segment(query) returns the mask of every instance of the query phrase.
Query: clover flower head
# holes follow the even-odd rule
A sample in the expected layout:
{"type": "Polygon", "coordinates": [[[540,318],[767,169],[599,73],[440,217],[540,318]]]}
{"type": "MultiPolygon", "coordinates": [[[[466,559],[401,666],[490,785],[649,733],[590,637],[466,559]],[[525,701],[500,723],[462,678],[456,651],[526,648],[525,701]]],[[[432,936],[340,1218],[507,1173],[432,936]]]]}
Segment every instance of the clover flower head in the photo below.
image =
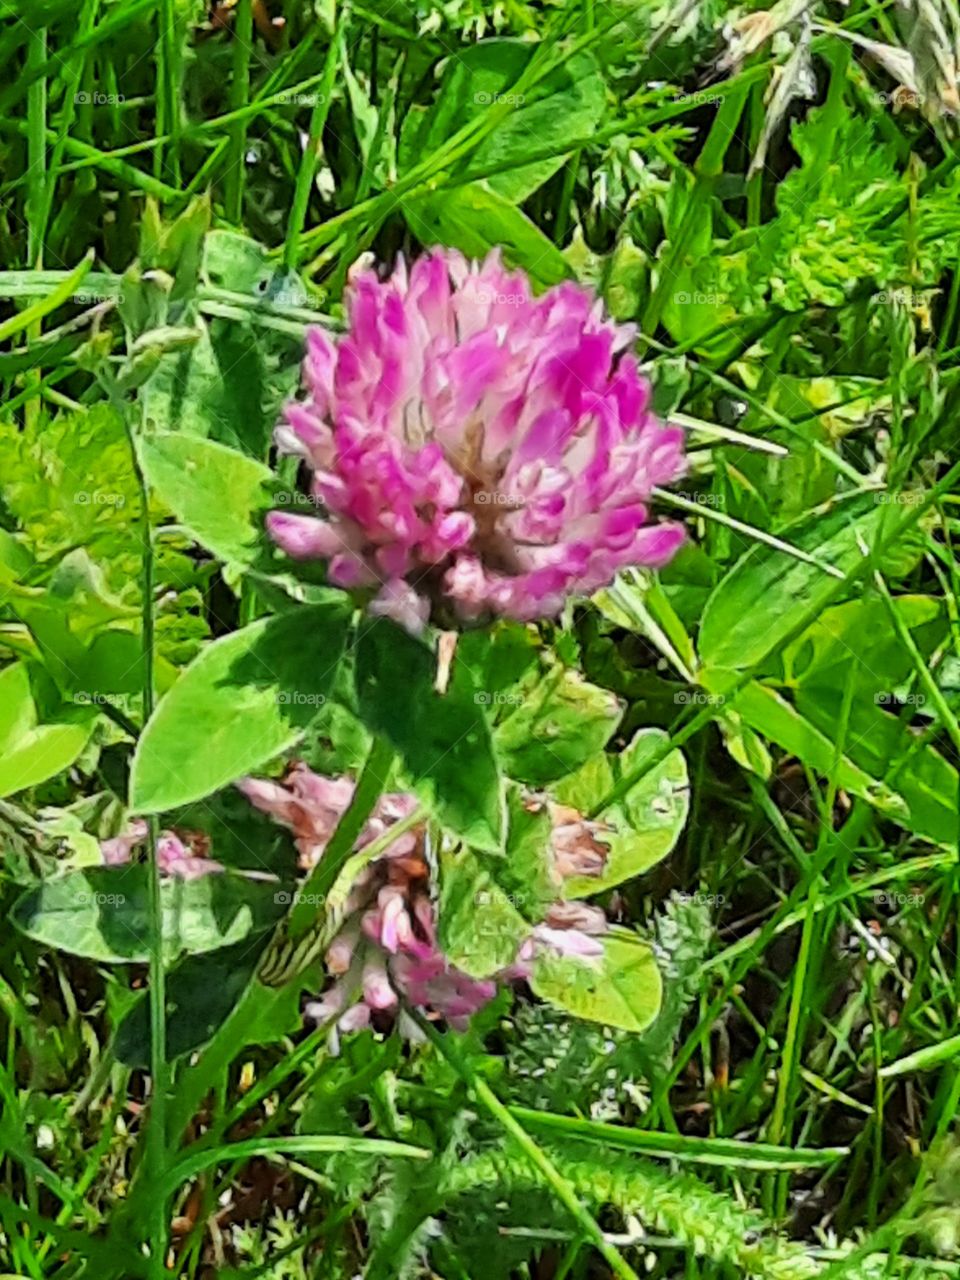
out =
{"type": "MultiPolygon", "coordinates": [[[[338,1031],[356,1030],[391,1019],[400,1012],[401,997],[411,1005],[460,1029],[496,992],[495,982],[475,980],[452,965],[438,944],[424,845],[426,832],[422,826],[401,832],[355,879],[345,905],[345,921],[326,951],[326,968],[333,982],[305,1012],[319,1022],[335,1018],[338,1031]]],[[[305,869],[320,860],[334,829],[353,798],[354,784],[350,779],[322,777],[300,763],[290,768],[283,782],[246,778],[239,786],[252,802],[291,830],[305,869]]],[[[358,851],[388,832],[391,826],[412,814],[418,806],[414,796],[390,792],[380,797],[355,846],[358,851]]]]}
{"type": "MultiPolygon", "coordinates": [[[[223,871],[223,865],[208,857],[210,845],[209,837],[198,831],[164,830],[159,833],[157,844],[157,862],[162,873],[188,880],[196,879],[208,874],[223,871]]],[[[125,832],[101,842],[100,848],[103,861],[108,866],[125,865],[132,860],[134,850],[146,844],[149,828],[143,818],[133,820],[125,832]]]]}
{"type": "Polygon", "coordinates": [[[652,491],[683,471],[682,432],[660,424],[649,411],[649,387],[628,350],[633,332],[606,319],[599,304],[584,288],[565,282],[535,297],[524,274],[505,270],[496,251],[479,265],[450,250],[433,250],[382,282],[371,270],[356,274],[347,292],[349,330],[337,338],[318,328],[309,331],[305,367],[306,399],[288,406],[277,439],[281,451],[301,456],[311,471],[311,495],[323,510],[318,517],[271,511],[266,525],[274,541],[292,558],[325,560],[330,582],[345,588],[366,588],[376,592],[370,609],[418,632],[431,616],[445,623],[503,616],[526,621],[556,615],[570,596],[585,596],[608,584],[623,566],[664,564],[683,540],[682,525],[650,521],[652,491]]]}
{"type": "MultiPolygon", "coordinates": [[[[335,1049],[339,1033],[375,1026],[382,1029],[398,1018],[402,1032],[416,1039],[420,1032],[402,1012],[405,1003],[460,1030],[495,996],[498,983],[530,979],[538,953],[545,951],[590,962],[602,958],[607,919],[601,908],[561,898],[564,882],[572,876],[601,876],[609,851],[603,840],[610,828],[540,794],[527,794],[525,804],[532,811],[546,810],[550,818],[550,838],[544,854],[559,897],[520,943],[513,962],[488,979],[477,979],[454,966],[439,943],[423,823],[403,828],[390,840],[391,828],[413,816],[419,806],[415,797],[404,792],[382,794],[354,844],[358,853],[376,840],[382,845],[377,855],[356,874],[343,905],[342,924],[325,951],[328,985],[304,1010],[310,1020],[335,1023],[331,1039],[335,1049]]],[[[321,859],[355,792],[355,783],[347,777],[326,777],[295,761],[280,781],[248,777],[236,784],[254,806],[291,831],[303,871],[311,870],[321,859]]],[[[202,832],[176,828],[158,833],[157,858],[162,874],[190,880],[225,870],[210,856],[210,837],[202,832]]],[[[147,822],[138,817],[119,835],[101,842],[102,862],[113,867],[128,864],[147,840],[147,822]]]]}

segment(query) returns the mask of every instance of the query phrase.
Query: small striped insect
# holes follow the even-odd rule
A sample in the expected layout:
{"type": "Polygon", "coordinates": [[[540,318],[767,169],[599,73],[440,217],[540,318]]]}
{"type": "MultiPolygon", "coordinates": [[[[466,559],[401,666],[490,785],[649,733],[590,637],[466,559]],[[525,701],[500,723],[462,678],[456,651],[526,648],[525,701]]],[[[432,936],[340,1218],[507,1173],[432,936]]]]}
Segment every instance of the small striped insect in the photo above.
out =
{"type": "Polygon", "coordinates": [[[265,954],[258,971],[258,980],[268,987],[281,988],[322,954],[328,942],[329,933],[327,920],[317,920],[300,938],[292,940],[283,932],[272,941],[265,954]]]}

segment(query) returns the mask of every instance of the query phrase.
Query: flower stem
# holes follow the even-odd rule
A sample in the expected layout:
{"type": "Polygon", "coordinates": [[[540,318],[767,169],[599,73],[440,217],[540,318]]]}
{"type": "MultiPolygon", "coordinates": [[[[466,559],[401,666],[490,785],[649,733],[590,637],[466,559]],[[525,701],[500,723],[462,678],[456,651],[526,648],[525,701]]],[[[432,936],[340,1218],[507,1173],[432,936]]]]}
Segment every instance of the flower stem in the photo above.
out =
{"type": "MultiPolygon", "coordinates": [[[[297,982],[305,965],[299,965],[285,977],[282,987],[267,987],[254,975],[231,1013],[195,1063],[180,1077],[173,1107],[171,1130],[177,1140],[216,1079],[228,1069],[230,1062],[243,1045],[254,1042],[260,1026],[270,1022],[273,1011],[282,1008],[291,983],[297,982]]],[[[352,802],[342,816],[320,862],[306,882],[286,922],[286,932],[281,924],[271,946],[276,946],[307,933],[315,922],[316,910],[311,904],[314,898],[326,897],[353,851],[355,843],[387,783],[395,752],[383,739],[374,742],[359,777],[352,802]]],[[[391,828],[392,838],[399,834],[391,828]]]]}
{"type": "MultiPolygon", "coordinates": [[[[230,102],[233,109],[240,110],[248,104],[250,88],[249,73],[253,39],[253,9],[252,0],[239,0],[235,13],[235,19],[230,102]]],[[[247,130],[245,118],[241,117],[233,126],[231,142],[231,161],[226,177],[227,188],[226,201],[227,218],[238,227],[242,224],[246,161],[247,130]]]]}
{"type": "Polygon", "coordinates": [[[314,921],[315,913],[311,905],[314,900],[326,897],[352,853],[363,828],[386,787],[395,756],[394,748],[383,738],[375,740],[361,771],[350,805],[343,814],[319,862],[306,881],[289,917],[289,936],[293,939],[304,933],[314,921]]]}
{"type": "MultiPolygon", "coordinates": [[[[164,1276],[167,1239],[167,1196],[160,1192],[167,1157],[166,1118],[168,1071],[166,1047],[166,1003],[163,940],[163,912],[158,854],[159,817],[151,814],[147,819],[147,842],[149,873],[148,921],[150,952],[149,963],[150,1067],[152,1086],[151,1101],[145,1128],[145,1162],[148,1185],[153,1189],[148,1235],[152,1276],[164,1276]]],[[[144,726],[150,721],[155,705],[154,675],[154,645],[155,639],[153,538],[150,520],[147,483],[140,464],[134,434],[125,415],[141,505],[140,520],[142,579],[142,689],[144,726]]]]}

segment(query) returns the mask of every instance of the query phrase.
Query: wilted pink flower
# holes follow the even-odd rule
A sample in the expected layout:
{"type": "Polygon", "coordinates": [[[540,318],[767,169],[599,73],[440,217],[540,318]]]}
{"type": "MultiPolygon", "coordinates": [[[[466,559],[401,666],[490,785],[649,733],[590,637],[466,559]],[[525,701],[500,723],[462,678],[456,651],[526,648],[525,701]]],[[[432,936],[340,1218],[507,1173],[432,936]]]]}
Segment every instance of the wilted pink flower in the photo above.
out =
{"type": "Polygon", "coordinates": [[[598,876],[602,874],[609,855],[609,846],[603,842],[602,836],[610,833],[610,827],[606,823],[588,819],[572,807],[548,801],[548,809],[551,822],[551,848],[554,868],[561,881],[577,876],[598,876]]]}
{"type": "MultiPolygon", "coordinates": [[[[257,808],[269,814],[292,831],[299,854],[302,869],[308,870],[317,863],[344,813],[352,801],[355,787],[354,781],[346,777],[331,778],[316,774],[304,763],[298,762],[289,767],[282,784],[271,780],[248,777],[237,783],[238,787],[257,808]]],[[[357,842],[358,851],[385,833],[390,826],[413,813],[417,806],[416,798],[406,793],[388,793],[380,797],[357,842]]],[[[393,858],[416,854],[422,847],[422,831],[409,831],[400,834],[388,848],[385,855],[393,858]]]]}
{"type": "MultiPolygon", "coordinates": [[[[470,1016],[494,997],[495,983],[475,980],[452,966],[439,947],[429,886],[429,868],[424,855],[425,828],[415,827],[401,834],[355,879],[345,906],[347,918],[326,952],[327,970],[336,979],[320,998],[307,1006],[308,1015],[322,1022],[334,1017],[341,1032],[369,1026],[375,1014],[395,1014],[401,997],[429,1014],[441,1016],[454,1027],[464,1028],[470,1016]]],[[[240,788],[255,805],[291,829],[305,869],[317,863],[354,793],[353,781],[322,777],[301,763],[292,766],[282,784],[252,777],[241,781],[240,788]]],[[[383,794],[355,844],[359,851],[417,809],[416,799],[405,793],[383,794]]]]}
{"type": "MultiPolygon", "coordinates": [[[[597,940],[609,929],[606,914],[601,908],[575,900],[570,901],[558,900],[548,907],[543,921],[533,927],[520,946],[515,961],[501,977],[529,980],[537,953],[548,950],[560,955],[589,960],[599,959],[604,953],[603,943],[597,940]]],[[[525,807],[533,813],[546,806],[551,826],[548,864],[560,893],[567,879],[602,875],[610,849],[596,837],[610,833],[611,828],[605,823],[588,819],[573,807],[557,803],[542,795],[531,794],[525,797],[525,807]]]]}
{"type": "Polygon", "coordinates": [[[349,331],[338,339],[315,327],[308,334],[305,402],[289,405],[277,438],[282,451],[302,456],[313,471],[311,495],[323,505],[326,519],[274,511],[267,518],[268,532],[289,556],[327,561],[329,580],[340,586],[378,589],[372,608],[414,631],[421,629],[434,605],[464,621],[499,614],[523,620],[555,615],[569,595],[586,595],[609,583],[624,565],[662,565],[684,538],[681,524],[649,522],[652,488],[675,479],[683,469],[682,432],[659,424],[648,411],[649,388],[628,348],[633,332],[604,318],[600,304],[574,283],[563,283],[534,298],[525,275],[506,271],[495,252],[482,264],[469,263],[455,251],[435,250],[418,259],[409,273],[402,261],[386,283],[371,272],[358,273],[348,290],[349,331]]]}
{"type": "Polygon", "coordinates": [[[577,901],[552,903],[543,922],[535,926],[520,947],[515,964],[511,967],[510,976],[526,978],[530,976],[537,950],[547,949],[560,955],[589,960],[599,959],[604,953],[603,944],[597,939],[607,932],[608,924],[605,914],[601,908],[577,901]]]}
{"type": "MultiPolygon", "coordinates": [[[[223,871],[222,864],[205,856],[209,848],[209,838],[201,832],[181,832],[166,830],[159,833],[157,844],[157,858],[160,869],[163,873],[190,880],[198,878],[209,873],[223,871]]],[[[101,843],[101,852],[105,865],[122,865],[131,861],[133,850],[146,842],[148,831],[146,820],[140,818],[133,820],[128,831],[101,843]]]]}

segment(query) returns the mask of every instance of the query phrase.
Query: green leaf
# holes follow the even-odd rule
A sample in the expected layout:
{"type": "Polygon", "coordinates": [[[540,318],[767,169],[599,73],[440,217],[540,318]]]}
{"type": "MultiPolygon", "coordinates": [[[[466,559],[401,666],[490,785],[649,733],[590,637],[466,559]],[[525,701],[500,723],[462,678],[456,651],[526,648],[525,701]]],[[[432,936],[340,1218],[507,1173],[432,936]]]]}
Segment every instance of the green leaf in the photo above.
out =
{"type": "Polygon", "coordinates": [[[18,742],[17,746],[5,754],[0,766],[0,796],[14,795],[18,791],[26,791],[26,787],[34,787],[70,767],[90,738],[91,723],[81,724],[42,724],[18,742]]]}
{"type": "Polygon", "coordinates": [[[0,342],[5,342],[15,335],[28,329],[44,317],[71,300],[93,265],[95,254],[91,248],[75,269],[71,272],[45,297],[37,300],[0,323],[0,342]]]}
{"type": "Polygon", "coordinates": [[[0,579],[17,580],[29,572],[34,562],[29,550],[12,534],[5,529],[0,528],[0,579]]]}
{"type": "Polygon", "coordinates": [[[472,182],[430,195],[404,200],[403,210],[411,232],[423,244],[441,243],[458,249],[468,258],[483,259],[495,245],[503,248],[508,262],[525,270],[539,285],[550,286],[566,279],[570,272],[559,250],[536,225],[511,202],[484,183],[472,182]]]}
{"type": "Polygon", "coordinates": [[[36,723],[36,712],[31,691],[27,667],[22,663],[13,663],[0,672],[0,753],[4,752],[33,729],[36,723]]]}
{"type": "MultiPolygon", "coordinates": [[[[905,680],[912,670],[911,658],[890,626],[886,605],[881,598],[873,595],[829,608],[794,642],[785,648],[780,656],[784,682],[798,689],[835,689],[838,712],[846,679],[856,678],[858,691],[873,699],[876,695],[885,694],[905,680]]],[[[906,595],[895,598],[895,607],[925,653],[930,653],[946,634],[946,620],[941,602],[929,596],[906,595]]]]}
{"type": "Polygon", "coordinates": [[[504,832],[504,807],[500,774],[486,717],[470,693],[454,685],[443,696],[435,690],[436,657],[429,647],[389,621],[378,620],[363,628],[356,645],[356,675],[359,715],[373,732],[385,735],[398,752],[413,787],[425,804],[429,805],[446,828],[477,849],[496,852],[502,848],[504,832]]]}
{"type": "Polygon", "coordinates": [[[156,201],[151,199],[146,202],[141,230],[140,259],[148,269],[161,270],[174,279],[170,300],[174,302],[189,298],[195,290],[204,249],[204,241],[211,223],[211,209],[209,196],[193,197],[184,211],[172,220],[164,222],[156,201]]]}
{"type": "MultiPolygon", "coordinates": [[[[88,706],[100,696],[139,694],[143,685],[142,640],[129,627],[140,625],[140,611],[112,593],[100,566],[81,547],[61,558],[43,591],[13,589],[14,606],[20,619],[29,627],[37,643],[40,658],[66,700],[88,706]]],[[[189,633],[190,616],[185,613],[172,619],[175,629],[185,640],[189,633]]],[[[164,629],[166,620],[159,620],[159,629],[164,629]]],[[[196,630],[204,625],[196,618],[196,630]]]]}
{"type": "Polygon", "coordinates": [[[521,944],[530,932],[530,925],[524,916],[518,897],[504,890],[496,876],[497,865],[504,859],[492,858],[487,860],[466,848],[456,852],[445,853],[441,860],[442,881],[439,908],[440,941],[445,954],[454,965],[475,978],[485,978],[514,963],[521,944]]]}
{"type": "Polygon", "coordinates": [[[633,1032],[643,1031],[656,1017],[662,997],[662,981],[651,947],[631,936],[617,932],[603,937],[604,955],[594,960],[561,955],[547,948],[539,948],[534,963],[530,986],[538,996],[584,1019],[633,1032]]]}
{"type": "MultiPolygon", "coordinates": [[[[98,691],[87,668],[88,648],[99,629],[119,627],[129,633],[139,629],[142,549],[141,502],[130,444],[121,415],[103,402],[83,411],[60,413],[52,420],[43,414],[22,429],[14,422],[0,422],[0,502],[14,517],[37,563],[25,586],[14,584],[7,588],[16,611],[36,637],[43,660],[63,691],[98,691]]],[[[210,570],[187,557],[179,548],[187,540],[164,537],[156,546],[157,650],[162,659],[179,665],[194,655],[206,628],[200,591],[210,570]]]]}
{"type": "Polygon", "coordinates": [[[116,559],[121,552],[133,552],[140,502],[126,430],[116,409],[99,403],[86,410],[59,414],[51,420],[42,415],[35,424],[22,428],[15,421],[0,422],[0,450],[3,456],[0,491],[5,504],[42,560],[78,547],[85,547],[93,557],[108,562],[116,559]]]}
{"type": "Polygon", "coordinates": [[[27,668],[23,663],[13,663],[0,672],[0,797],[5,797],[39,784],[68,768],[79,756],[90,736],[93,716],[84,716],[82,722],[39,725],[27,668]]]}
{"type": "Polygon", "coordinates": [[[470,630],[462,633],[457,642],[452,672],[452,685],[464,687],[477,702],[500,702],[496,695],[506,691],[538,669],[542,647],[538,636],[531,627],[516,623],[499,621],[488,628],[470,630]]]}
{"type": "MultiPolygon", "coordinates": [[[[150,955],[149,869],[144,863],[126,866],[94,868],[51,879],[20,896],[10,916],[21,931],[39,944],[104,963],[145,963],[150,955]]],[[[268,929],[282,913],[273,886],[227,874],[213,874],[190,880],[165,876],[161,884],[164,957],[169,961],[186,954],[201,954],[239,942],[252,933],[268,929]]]]}
{"type": "Polygon", "coordinates": [[[519,910],[531,923],[540,923],[548,906],[560,897],[561,881],[552,850],[552,822],[548,806],[543,797],[531,795],[520,787],[511,785],[507,792],[508,826],[505,857],[492,860],[494,873],[500,886],[517,904],[519,910]]]}
{"type": "Polygon", "coordinates": [[[705,1137],[640,1129],[515,1106],[509,1111],[527,1127],[561,1137],[582,1139],[608,1150],[612,1147],[636,1152],[644,1156],[726,1167],[734,1165],[740,1168],[762,1170],[797,1170],[830,1166],[849,1153],[848,1147],[801,1148],[727,1138],[705,1137]]]}
{"type": "MultiPolygon", "coordinates": [[[[861,797],[887,817],[924,838],[949,849],[957,847],[957,771],[931,745],[916,746],[897,763],[898,745],[906,752],[908,744],[897,718],[872,705],[851,708],[848,752],[837,764],[836,781],[846,792],[861,797]]],[[[836,712],[821,729],[774,690],[754,681],[739,692],[733,706],[743,721],[826,778],[834,767],[835,748],[832,738],[836,712]]]]}
{"type": "MultiPolygon", "coordinates": [[[[564,882],[564,897],[580,898],[611,888],[642,873],[663,859],[673,849],[686,820],[689,803],[689,787],[686,763],[679,749],[673,751],[658,765],[643,776],[622,800],[600,812],[596,817],[611,829],[598,838],[610,848],[603,874],[596,877],[576,877],[564,882]]],[[[621,778],[639,769],[645,760],[661,747],[667,736],[662,730],[652,728],[639,731],[625,751],[616,756],[600,753],[575,774],[559,783],[555,789],[557,798],[585,813],[591,813],[621,778]]]]}
{"type": "Polygon", "coordinates": [[[552,825],[548,808],[540,797],[532,798],[518,786],[507,788],[508,823],[505,857],[460,849],[441,853],[440,932],[444,951],[458,967],[476,977],[485,977],[513,963],[520,945],[561,895],[561,879],[555,869],[551,847],[552,825]]]}
{"type": "Polygon", "coordinates": [[[77,759],[90,737],[91,727],[89,722],[84,724],[61,724],[40,726],[20,740],[14,748],[6,752],[0,765],[0,797],[4,797],[37,785],[65,770],[77,759]]]}
{"type": "Polygon", "coordinates": [[[520,204],[558,170],[576,143],[593,135],[606,113],[606,89],[594,58],[587,52],[576,53],[513,103],[509,95],[532,58],[535,48],[527,41],[492,38],[460,51],[448,61],[436,102],[426,113],[410,112],[401,133],[400,156],[401,169],[407,169],[436,150],[468,122],[481,117],[504,98],[515,107],[459,166],[474,172],[490,172],[489,186],[510,202],[520,204]],[[524,165],[523,160],[553,150],[551,156],[524,165]]]}
{"type": "MultiPolygon", "coordinates": [[[[761,663],[792,631],[803,614],[820,603],[824,608],[837,593],[837,579],[819,567],[765,544],[757,543],[740,559],[717,586],[708,601],[700,629],[699,652],[705,666],[739,671],[761,663]]],[[[785,540],[845,574],[864,562],[858,538],[871,546],[885,508],[875,501],[876,494],[865,494],[815,514],[783,531],[785,540]]]]}
{"type": "Polygon", "coordinates": [[[758,775],[765,781],[769,781],[773,773],[773,761],[769,751],[763,740],[755,731],[745,724],[737,712],[726,708],[715,722],[730,756],[743,768],[758,775]]]}
{"type": "MultiPolygon", "coordinates": [[[[822,776],[830,776],[835,754],[833,736],[847,688],[854,685],[845,751],[837,767],[838,784],[908,830],[946,848],[955,844],[957,828],[956,808],[957,772],[931,743],[921,743],[890,707],[890,694],[912,674],[912,660],[890,626],[884,601],[871,596],[829,608],[778,657],[780,691],[759,681],[749,683],[721,713],[721,721],[732,717],[799,759],[822,776]]],[[[923,595],[898,596],[893,603],[924,653],[930,653],[944,640],[946,620],[938,600],[923,595]]],[[[703,672],[707,686],[723,691],[723,672],[703,672]]]]}
{"type": "Polygon", "coordinates": [[[150,487],[162,503],[202,546],[224,561],[239,564],[251,564],[263,547],[262,515],[272,503],[271,484],[275,490],[278,484],[268,467],[227,446],[184,434],[165,432],[143,437],[140,446],[141,462],[150,487]]]}
{"type": "Polygon", "coordinates": [[[932,1069],[952,1061],[960,1055],[960,1035],[956,1035],[931,1045],[927,1045],[881,1068],[879,1074],[881,1078],[888,1079],[932,1069]]]}
{"type": "Polygon", "coordinates": [[[271,1136],[264,1138],[253,1138],[223,1146],[194,1150],[180,1161],[164,1170],[163,1195],[168,1196],[182,1183],[192,1180],[199,1173],[212,1166],[234,1160],[245,1160],[252,1157],[289,1154],[293,1156],[307,1157],[341,1152],[348,1153],[353,1160],[369,1155],[386,1159],[413,1159],[427,1161],[434,1159],[433,1150],[412,1146],[391,1140],[366,1138],[351,1134],[344,1135],[320,1134],[319,1135],[271,1136]]]}
{"type": "Polygon", "coordinates": [[[248,236],[229,230],[215,228],[208,233],[204,241],[201,273],[204,279],[213,285],[237,294],[265,295],[275,273],[262,245],[248,236]]]}
{"type": "Polygon", "coordinates": [[[130,808],[139,813],[161,812],[203,798],[292,747],[321,709],[331,685],[345,644],[349,616],[346,607],[333,603],[303,607],[270,619],[262,619],[213,643],[201,653],[163,698],[141,736],[132,764],[130,808]]]}
{"type": "Polygon", "coordinates": [[[141,390],[146,422],[162,429],[220,441],[261,456],[267,451],[272,423],[266,407],[267,390],[262,340],[252,325],[236,321],[215,321],[209,326],[198,317],[196,339],[182,349],[165,352],[141,390]]]}
{"type": "Polygon", "coordinates": [[[524,682],[507,694],[485,693],[487,700],[501,710],[495,733],[495,744],[506,773],[512,778],[536,786],[542,786],[572,772],[605,746],[621,721],[622,708],[613,694],[585,681],[574,671],[559,668],[524,682]]]}
{"type": "MultiPolygon", "coordinates": [[[[250,981],[260,958],[261,951],[249,938],[233,946],[195,956],[188,956],[166,976],[166,1044],[168,1056],[172,1059],[194,1051],[210,1040],[234,1007],[250,981]]],[[[150,1061],[150,1034],[149,1001],[144,991],[124,1017],[117,1029],[114,1051],[118,1060],[133,1068],[148,1069],[150,1061]]],[[[263,934],[264,944],[270,935],[263,934]]]]}

